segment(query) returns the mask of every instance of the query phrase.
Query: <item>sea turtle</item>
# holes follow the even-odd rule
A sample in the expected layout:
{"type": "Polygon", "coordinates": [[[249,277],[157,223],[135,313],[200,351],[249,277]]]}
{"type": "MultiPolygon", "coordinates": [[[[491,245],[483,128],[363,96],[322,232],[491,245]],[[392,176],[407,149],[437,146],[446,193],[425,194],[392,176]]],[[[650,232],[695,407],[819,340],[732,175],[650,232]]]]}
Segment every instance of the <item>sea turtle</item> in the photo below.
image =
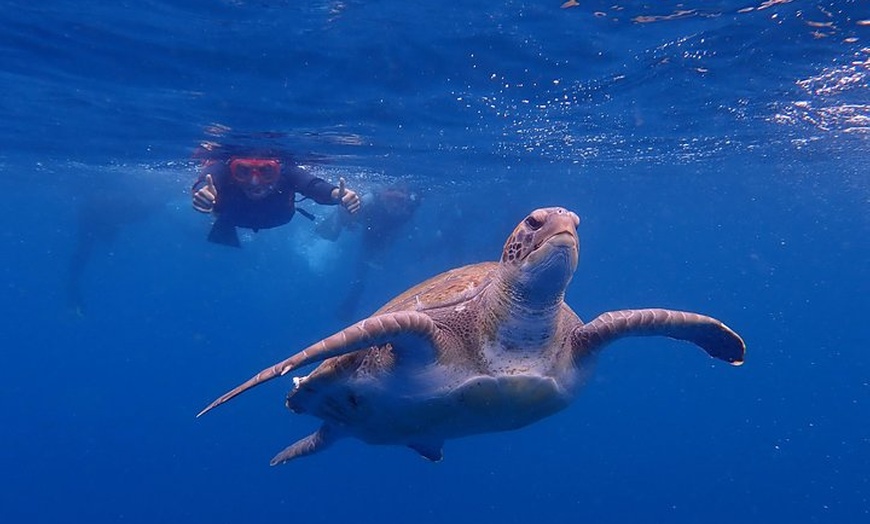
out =
{"type": "Polygon", "coordinates": [[[428,279],[397,296],[371,316],[308,347],[289,358],[266,369],[211,403],[198,416],[263,382],[320,361],[320,365],[308,375],[294,378],[294,386],[287,396],[285,405],[294,413],[307,413],[324,420],[320,429],[293,444],[272,459],[272,465],[321,451],[341,437],[352,436],[372,444],[406,445],[433,462],[441,459],[444,440],[475,434],[518,429],[555,413],[568,405],[590,373],[595,355],[606,345],[622,337],[660,335],[694,343],[715,358],[740,366],[746,349],[741,337],[718,320],[700,314],[662,309],[643,309],[606,312],[585,325],[563,300],[579,260],[578,216],[562,207],[537,209],[522,220],[505,243],[500,262],[485,262],[454,269],[428,279]]]}

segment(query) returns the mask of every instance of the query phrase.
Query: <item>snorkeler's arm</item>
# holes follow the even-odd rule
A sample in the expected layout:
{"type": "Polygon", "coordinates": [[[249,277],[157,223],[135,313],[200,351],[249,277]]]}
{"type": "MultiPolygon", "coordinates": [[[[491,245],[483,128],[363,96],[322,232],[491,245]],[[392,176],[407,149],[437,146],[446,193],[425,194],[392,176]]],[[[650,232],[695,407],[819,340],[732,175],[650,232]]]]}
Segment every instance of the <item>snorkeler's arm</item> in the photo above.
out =
{"type": "Polygon", "coordinates": [[[338,204],[338,201],[332,197],[332,192],[338,188],[326,181],[314,175],[302,168],[295,167],[290,170],[288,175],[291,179],[294,187],[296,191],[320,204],[329,205],[333,205],[338,204]]]}
{"type": "Polygon", "coordinates": [[[289,173],[298,192],[320,204],[329,205],[335,205],[339,204],[344,207],[352,214],[359,210],[360,204],[359,198],[355,191],[349,189],[344,186],[344,178],[340,179],[340,186],[335,186],[301,168],[295,168],[289,173]]]}

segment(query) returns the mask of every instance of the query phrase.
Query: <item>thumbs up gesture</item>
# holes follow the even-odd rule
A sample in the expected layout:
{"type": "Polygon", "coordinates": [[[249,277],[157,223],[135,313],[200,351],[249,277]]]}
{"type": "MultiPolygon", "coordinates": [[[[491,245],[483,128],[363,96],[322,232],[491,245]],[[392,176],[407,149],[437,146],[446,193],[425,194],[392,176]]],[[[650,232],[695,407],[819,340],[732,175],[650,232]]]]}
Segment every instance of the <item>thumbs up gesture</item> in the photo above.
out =
{"type": "Polygon", "coordinates": [[[211,174],[207,174],[205,179],[206,183],[204,186],[194,192],[193,199],[193,207],[198,211],[204,213],[210,213],[213,209],[216,201],[217,191],[211,174]]]}
{"type": "Polygon", "coordinates": [[[352,214],[356,213],[360,209],[361,203],[359,198],[355,191],[346,188],[346,182],[342,176],[339,180],[339,188],[332,191],[337,193],[336,197],[340,204],[352,214]]]}

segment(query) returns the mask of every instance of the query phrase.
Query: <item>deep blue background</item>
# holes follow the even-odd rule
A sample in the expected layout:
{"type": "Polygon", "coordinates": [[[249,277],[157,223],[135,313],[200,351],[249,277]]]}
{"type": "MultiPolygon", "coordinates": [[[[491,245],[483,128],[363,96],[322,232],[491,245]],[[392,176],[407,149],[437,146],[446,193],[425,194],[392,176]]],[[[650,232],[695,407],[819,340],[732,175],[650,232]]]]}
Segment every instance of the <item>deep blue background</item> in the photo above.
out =
{"type": "Polygon", "coordinates": [[[860,522],[870,514],[870,333],[867,323],[870,178],[870,9],[865,1],[581,3],[561,10],[558,0],[435,2],[156,1],[85,2],[4,2],[0,24],[0,190],[3,194],[0,401],[0,522],[530,522],[860,522]],[[350,439],[319,455],[273,469],[266,464],[273,454],[317,426],[314,419],[292,416],[282,407],[289,380],[267,384],[199,420],[193,416],[219,393],[343,325],[335,317],[358,247],[351,236],[334,245],[315,240],[307,220],[245,238],[244,250],[206,244],[207,219],[191,210],[187,190],[195,175],[189,155],[213,122],[244,132],[274,131],[293,150],[327,159],[317,172],[364,190],[383,180],[405,179],[423,194],[423,207],[370,277],[361,315],[422,278],[457,265],[496,258],[513,225],[535,206],[562,205],[581,214],[581,264],[567,298],[584,319],[615,308],[658,306],[700,311],[722,319],[746,338],[749,356],[741,369],[714,362],[695,349],[669,340],[623,340],[604,353],[592,381],[571,409],[524,430],[447,442],[444,462],[431,465],[403,448],[369,447],[350,439]],[[82,213],[95,209],[109,238],[95,246],[82,275],[83,310],[71,311],[66,293],[82,213]]]}

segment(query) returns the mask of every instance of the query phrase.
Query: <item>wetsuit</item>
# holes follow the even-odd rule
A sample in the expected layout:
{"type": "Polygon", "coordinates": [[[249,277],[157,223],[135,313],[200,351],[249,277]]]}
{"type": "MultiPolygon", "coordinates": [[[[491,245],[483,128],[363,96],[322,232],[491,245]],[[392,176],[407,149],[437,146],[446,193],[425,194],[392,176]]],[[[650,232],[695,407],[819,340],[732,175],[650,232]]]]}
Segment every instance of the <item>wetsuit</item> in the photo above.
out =
{"type": "Polygon", "coordinates": [[[216,161],[206,164],[201,170],[200,176],[191,189],[195,192],[206,184],[205,176],[211,174],[218,194],[213,211],[217,218],[208,236],[208,241],[233,246],[240,247],[236,226],[256,231],[275,227],[288,223],[296,213],[295,194],[299,193],[320,204],[335,205],[340,202],[332,198],[332,191],[337,187],[298,167],[283,163],[280,177],[271,193],[261,199],[256,200],[248,198],[241,187],[232,179],[227,162],[216,161]]]}

